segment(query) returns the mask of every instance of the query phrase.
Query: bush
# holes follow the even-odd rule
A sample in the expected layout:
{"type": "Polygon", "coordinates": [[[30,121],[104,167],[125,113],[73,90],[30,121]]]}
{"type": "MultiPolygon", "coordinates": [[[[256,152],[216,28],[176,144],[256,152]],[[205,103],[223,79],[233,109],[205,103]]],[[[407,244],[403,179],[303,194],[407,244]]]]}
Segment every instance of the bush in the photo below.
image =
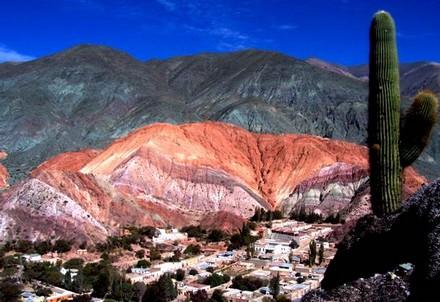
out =
{"type": "Polygon", "coordinates": [[[190,268],[189,275],[193,275],[193,276],[198,274],[198,271],[196,269],[192,268],[191,270],[190,268]]]}
{"type": "Polygon", "coordinates": [[[53,293],[51,289],[46,287],[39,286],[35,289],[35,293],[37,296],[44,297],[48,297],[53,293]]]}
{"type": "Polygon", "coordinates": [[[197,244],[189,244],[185,250],[184,249],[184,254],[191,255],[199,255],[201,252],[201,246],[197,244]]]}
{"type": "Polygon", "coordinates": [[[147,268],[151,266],[151,263],[148,261],[144,259],[140,260],[139,260],[135,266],[137,268],[147,268]]]}
{"type": "Polygon", "coordinates": [[[160,260],[161,258],[161,254],[160,252],[157,248],[153,247],[152,248],[151,247],[149,251],[150,253],[150,261],[160,260]]]}
{"type": "Polygon", "coordinates": [[[203,284],[210,285],[211,288],[216,287],[222,284],[226,283],[230,281],[230,276],[226,274],[220,275],[222,274],[213,273],[212,275],[203,280],[203,284]]]}
{"type": "Polygon", "coordinates": [[[73,258],[67,261],[63,264],[63,267],[67,269],[80,269],[82,268],[84,264],[84,260],[81,258],[73,258]]]}
{"type": "Polygon", "coordinates": [[[142,259],[145,257],[145,250],[142,249],[137,251],[136,252],[135,254],[137,258],[142,259]]]}
{"type": "Polygon", "coordinates": [[[91,296],[90,296],[86,294],[82,295],[79,295],[74,297],[72,301],[75,302],[91,302],[92,300],[91,296]]]}
{"type": "Polygon", "coordinates": [[[38,242],[34,243],[35,250],[38,254],[43,255],[48,253],[52,250],[52,246],[50,242],[48,241],[41,241],[43,242],[38,242]]]}
{"type": "Polygon", "coordinates": [[[206,269],[207,272],[214,273],[215,269],[215,268],[211,266],[206,269]]]}
{"type": "Polygon", "coordinates": [[[169,274],[165,274],[160,277],[158,281],[148,285],[142,298],[142,302],[165,302],[174,300],[177,296],[177,291],[173,283],[169,274]]]}
{"type": "Polygon", "coordinates": [[[185,277],[185,271],[182,269],[178,269],[176,272],[175,277],[177,281],[183,281],[185,277]]]}
{"type": "Polygon", "coordinates": [[[188,227],[183,227],[180,231],[188,234],[188,237],[199,238],[201,238],[205,236],[206,235],[206,231],[204,230],[199,226],[186,226],[188,227]]]}
{"type": "Polygon", "coordinates": [[[205,291],[207,290],[198,290],[198,291],[194,293],[192,291],[190,294],[190,301],[193,302],[204,302],[208,301],[209,297],[207,292],[205,291]]]}
{"type": "Polygon", "coordinates": [[[53,247],[53,251],[55,251],[59,253],[63,253],[67,252],[71,250],[72,246],[71,242],[70,242],[66,240],[60,239],[56,241],[53,247]]]}
{"type": "Polygon", "coordinates": [[[213,293],[210,300],[207,301],[210,302],[227,302],[227,301],[223,296],[222,290],[216,289],[213,293]]]}
{"type": "Polygon", "coordinates": [[[17,301],[21,294],[22,290],[22,286],[16,282],[10,279],[2,279],[4,280],[0,280],[0,301],[17,301]]]}
{"type": "Polygon", "coordinates": [[[267,285],[268,281],[264,280],[254,277],[243,277],[240,275],[233,279],[231,287],[234,288],[244,291],[254,291],[262,287],[267,285]]]}
{"type": "Polygon", "coordinates": [[[215,229],[211,231],[208,236],[208,240],[212,242],[218,242],[224,239],[224,235],[223,231],[215,229]]]}
{"type": "Polygon", "coordinates": [[[19,240],[15,245],[14,250],[20,253],[30,253],[34,251],[33,243],[27,240],[19,240]]]}
{"type": "Polygon", "coordinates": [[[292,247],[290,248],[295,249],[299,247],[299,245],[296,241],[292,239],[292,240],[289,245],[289,247],[292,247]]]}

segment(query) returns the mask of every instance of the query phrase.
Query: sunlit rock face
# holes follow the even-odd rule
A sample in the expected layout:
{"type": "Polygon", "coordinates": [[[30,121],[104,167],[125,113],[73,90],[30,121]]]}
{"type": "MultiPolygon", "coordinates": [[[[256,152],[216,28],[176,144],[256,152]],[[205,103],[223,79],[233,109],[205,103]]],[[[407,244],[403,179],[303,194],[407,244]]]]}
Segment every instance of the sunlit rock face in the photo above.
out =
{"type": "Polygon", "coordinates": [[[299,184],[291,194],[280,202],[280,207],[284,213],[289,213],[303,209],[307,212],[311,211],[326,216],[338,213],[343,209],[348,206],[357,192],[368,180],[368,172],[364,161],[356,165],[339,162],[336,163],[323,167],[310,177],[299,184]]]}
{"type": "MultiPolygon", "coordinates": [[[[219,228],[229,231],[237,230],[245,219],[253,215],[256,208],[281,209],[286,216],[303,204],[312,211],[318,210],[327,215],[350,208],[359,209],[352,202],[363,198],[368,201],[368,191],[361,190],[367,183],[368,168],[367,149],[354,144],[307,135],[282,135],[256,134],[229,124],[209,122],[182,125],[156,124],[141,128],[116,141],[101,151],[91,150],[63,153],[50,159],[35,169],[28,178],[14,186],[0,196],[0,211],[7,214],[0,215],[0,232],[7,238],[15,234],[37,238],[66,236],[75,230],[80,238],[91,241],[98,240],[118,230],[121,225],[151,225],[159,227],[199,224],[209,228],[219,228]],[[47,225],[51,228],[35,229],[34,224],[41,226],[47,225]],[[27,226],[27,221],[32,221],[32,225],[27,226]]],[[[407,191],[412,192],[426,180],[409,168],[406,175],[407,191]]]]}

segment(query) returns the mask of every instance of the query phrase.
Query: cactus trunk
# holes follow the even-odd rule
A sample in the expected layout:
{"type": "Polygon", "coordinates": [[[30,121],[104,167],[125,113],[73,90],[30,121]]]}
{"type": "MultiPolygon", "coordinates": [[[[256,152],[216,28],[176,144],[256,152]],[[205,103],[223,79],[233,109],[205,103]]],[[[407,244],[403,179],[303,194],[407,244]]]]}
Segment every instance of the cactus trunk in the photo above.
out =
{"type": "Polygon", "coordinates": [[[370,30],[370,50],[369,113],[368,136],[371,176],[370,180],[373,212],[379,216],[393,212],[400,206],[402,181],[401,177],[402,171],[399,153],[400,107],[400,94],[398,60],[394,22],[391,16],[385,12],[378,12],[374,17],[370,30]]]}

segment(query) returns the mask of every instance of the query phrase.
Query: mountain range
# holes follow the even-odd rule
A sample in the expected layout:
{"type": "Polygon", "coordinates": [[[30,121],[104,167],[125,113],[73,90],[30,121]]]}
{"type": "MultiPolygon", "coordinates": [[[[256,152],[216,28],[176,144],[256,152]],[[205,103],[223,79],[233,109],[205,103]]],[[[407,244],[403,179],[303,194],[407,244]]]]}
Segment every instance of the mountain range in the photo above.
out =
{"type": "MultiPolygon", "coordinates": [[[[256,133],[304,133],[345,140],[363,144],[366,137],[368,84],[366,80],[367,70],[365,66],[343,67],[314,59],[304,61],[274,52],[251,50],[229,53],[212,53],[143,62],[116,50],[104,46],[81,45],[59,53],[29,62],[0,64],[0,150],[7,151],[8,157],[2,161],[11,176],[10,183],[24,179],[28,173],[49,158],[59,153],[87,148],[101,149],[115,139],[145,125],[157,122],[165,122],[175,124],[208,120],[221,121],[234,124],[256,133]]],[[[440,64],[420,62],[411,64],[403,64],[401,68],[401,81],[405,107],[411,96],[421,89],[427,88],[440,93],[440,64]]],[[[432,143],[416,165],[420,172],[430,178],[439,176],[440,145],[439,128],[434,131],[432,143]]]]}

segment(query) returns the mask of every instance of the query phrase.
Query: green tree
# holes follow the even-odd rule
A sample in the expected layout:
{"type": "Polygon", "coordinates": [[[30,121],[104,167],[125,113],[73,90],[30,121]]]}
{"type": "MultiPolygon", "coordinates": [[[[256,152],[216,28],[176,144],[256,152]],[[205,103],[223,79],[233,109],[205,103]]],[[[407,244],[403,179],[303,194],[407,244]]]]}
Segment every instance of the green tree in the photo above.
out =
{"type": "Polygon", "coordinates": [[[63,285],[64,283],[64,288],[68,289],[72,289],[72,279],[70,271],[71,270],[67,271],[65,275],[64,274],[64,278],[63,285]]]}
{"type": "Polygon", "coordinates": [[[291,302],[291,301],[287,296],[283,295],[278,295],[275,300],[277,301],[275,302],[291,302]]]}
{"type": "Polygon", "coordinates": [[[199,255],[201,252],[201,246],[197,244],[189,244],[185,250],[184,249],[184,254],[193,255],[199,255]]]}
{"type": "Polygon", "coordinates": [[[48,297],[53,293],[51,289],[47,287],[39,286],[34,289],[37,296],[44,297],[48,297]]]}
{"type": "Polygon", "coordinates": [[[146,289],[142,299],[143,302],[167,302],[172,300],[177,297],[177,291],[175,287],[169,274],[165,274],[160,277],[158,281],[149,285],[146,289]]]}
{"type": "Polygon", "coordinates": [[[96,279],[93,283],[93,296],[100,298],[102,298],[107,294],[109,293],[111,283],[110,276],[110,272],[108,271],[102,270],[104,271],[100,271],[96,279]]]}
{"type": "Polygon", "coordinates": [[[215,229],[211,231],[208,236],[208,240],[212,242],[217,242],[221,241],[224,237],[224,235],[223,231],[216,229],[215,229]]]}
{"type": "Polygon", "coordinates": [[[157,248],[153,247],[152,248],[151,247],[149,251],[150,253],[150,261],[160,260],[161,258],[161,254],[160,252],[157,248]]]}
{"type": "Polygon", "coordinates": [[[280,291],[280,277],[278,272],[277,275],[270,280],[269,287],[274,298],[275,298],[279,295],[280,291]]]}
{"type": "Polygon", "coordinates": [[[183,281],[185,277],[185,271],[182,269],[178,269],[176,272],[176,276],[175,276],[177,281],[183,281]]]}
{"type": "Polygon", "coordinates": [[[147,268],[151,266],[151,263],[148,261],[144,259],[140,260],[139,260],[135,266],[137,268],[147,268]]]}
{"type": "Polygon", "coordinates": [[[82,295],[79,295],[74,297],[72,301],[75,302],[91,302],[92,300],[91,296],[86,294],[82,295]]]}
{"type": "Polygon", "coordinates": [[[51,241],[41,241],[43,242],[38,242],[34,244],[35,248],[35,250],[38,254],[43,255],[48,253],[52,250],[52,246],[50,242],[51,241]]]}
{"type": "Polygon", "coordinates": [[[82,258],[73,258],[67,261],[63,264],[63,267],[67,269],[79,269],[83,267],[84,261],[82,258]]]}
{"type": "Polygon", "coordinates": [[[192,291],[190,294],[190,301],[193,302],[204,302],[208,301],[209,297],[207,292],[205,291],[207,290],[198,290],[198,291],[194,293],[192,291]]]}
{"type": "Polygon", "coordinates": [[[135,254],[137,258],[142,259],[145,257],[145,250],[141,249],[137,251],[136,252],[135,254]]]}
{"type": "Polygon", "coordinates": [[[207,278],[202,282],[205,284],[209,284],[212,288],[228,282],[230,281],[230,276],[226,274],[222,274],[214,273],[212,275],[207,278]]]}
{"type": "Polygon", "coordinates": [[[22,287],[21,284],[20,284],[15,281],[11,279],[2,279],[4,280],[0,280],[0,301],[9,302],[13,302],[18,301],[22,291],[22,287]]]}
{"type": "Polygon", "coordinates": [[[232,288],[234,288],[239,289],[243,291],[254,291],[262,287],[267,285],[267,280],[263,280],[259,278],[250,276],[251,277],[244,277],[240,275],[237,275],[232,281],[231,289],[232,288]]]}
{"type": "Polygon", "coordinates": [[[315,240],[312,240],[309,244],[309,266],[311,266],[311,268],[314,264],[315,266],[317,253],[317,248],[315,240]]]}
{"type": "Polygon", "coordinates": [[[189,275],[192,275],[193,276],[198,274],[198,271],[196,269],[192,268],[191,270],[190,268],[189,275]]]}
{"type": "Polygon", "coordinates": [[[227,302],[226,298],[223,297],[223,294],[221,290],[217,289],[215,289],[211,297],[208,301],[209,302],[227,302]]]}
{"type": "Polygon", "coordinates": [[[318,263],[321,264],[322,264],[322,263],[324,259],[324,246],[322,242],[320,245],[320,246],[318,254],[318,263]]]}
{"type": "Polygon", "coordinates": [[[64,253],[70,251],[72,246],[71,242],[68,241],[63,239],[59,239],[58,241],[57,239],[53,247],[53,251],[55,251],[59,253],[64,253]]]}
{"type": "Polygon", "coordinates": [[[295,249],[299,247],[299,245],[293,238],[289,245],[289,247],[292,247],[290,248],[295,249]]]}

